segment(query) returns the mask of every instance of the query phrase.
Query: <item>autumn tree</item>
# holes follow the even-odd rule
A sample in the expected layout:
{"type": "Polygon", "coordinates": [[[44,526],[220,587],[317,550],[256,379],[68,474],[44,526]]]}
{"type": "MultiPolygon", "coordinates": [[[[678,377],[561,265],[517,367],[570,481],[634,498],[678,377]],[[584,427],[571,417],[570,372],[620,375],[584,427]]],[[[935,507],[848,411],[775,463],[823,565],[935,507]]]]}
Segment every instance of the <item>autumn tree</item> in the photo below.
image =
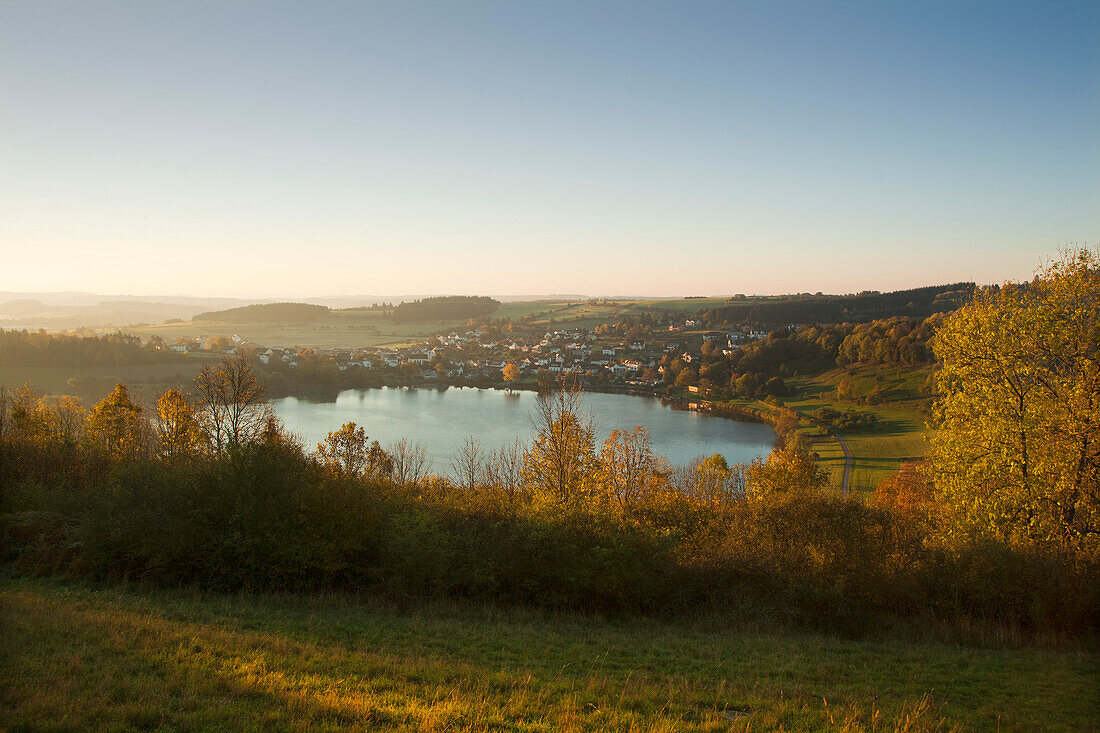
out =
{"type": "Polygon", "coordinates": [[[200,423],[212,448],[217,452],[252,441],[260,434],[269,410],[264,400],[264,386],[255,375],[250,364],[245,358],[226,358],[215,366],[204,365],[194,380],[199,397],[200,423]]]}
{"type": "Polygon", "coordinates": [[[969,303],[945,319],[932,344],[942,364],[937,383],[941,397],[934,408],[938,430],[932,440],[932,465],[937,499],[953,520],[951,525],[956,532],[979,531],[1000,537],[1075,547],[1100,547],[1100,262],[1096,253],[1083,249],[1067,252],[1040,270],[1032,281],[978,291],[969,303]]]}
{"type": "Polygon", "coordinates": [[[40,400],[40,412],[53,438],[62,444],[71,446],[77,444],[83,436],[84,426],[86,419],[86,412],[79,399],[68,395],[60,395],[40,400]]]}
{"type": "Polygon", "coordinates": [[[632,503],[662,490],[667,486],[668,469],[652,449],[651,435],[645,427],[638,426],[631,430],[613,430],[602,446],[598,456],[599,478],[602,490],[612,502],[624,508],[632,503]]]}
{"type": "Polygon", "coordinates": [[[676,376],[674,384],[678,387],[686,387],[695,385],[698,379],[698,373],[693,368],[683,368],[676,376]]]}
{"type": "Polygon", "coordinates": [[[29,383],[25,383],[21,388],[7,395],[4,403],[6,430],[12,438],[27,444],[41,444],[49,440],[50,428],[41,404],[42,394],[29,383]]]}
{"type": "Polygon", "coordinates": [[[316,453],[321,463],[328,467],[337,475],[347,477],[357,476],[363,473],[369,460],[368,437],[364,429],[353,422],[347,422],[336,431],[329,432],[325,440],[317,445],[316,453]]]}
{"type": "Polygon", "coordinates": [[[141,407],[132,400],[125,384],[118,383],[112,392],[92,408],[88,415],[85,435],[88,442],[114,459],[124,459],[137,457],[144,446],[145,426],[141,407]]]}
{"type": "Polygon", "coordinates": [[[889,509],[918,523],[927,523],[936,512],[928,468],[925,464],[916,462],[905,462],[899,470],[882,480],[871,497],[874,504],[889,509]]]}
{"type": "Polygon", "coordinates": [[[731,466],[721,454],[715,453],[708,457],[696,459],[681,471],[681,478],[679,482],[685,494],[700,503],[718,506],[726,505],[745,499],[745,469],[743,465],[737,464],[731,466]]]}
{"type": "Polygon", "coordinates": [[[507,363],[502,369],[503,380],[510,385],[512,383],[518,380],[520,376],[520,366],[514,363],[507,363]]]}
{"type": "Polygon", "coordinates": [[[201,449],[203,438],[203,433],[196,417],[194,406],[189,396],[176,387],[166,391],[159,396],[157,403],[157,431],[162,455],[168,458],[175,458],[193,455],[201,449]]]}
{"type": "Polygon", "coordinates": [[[805,451],[794,447],[784,447],[772,451],[766,459],[757,458],[747,467],[745,475],[745,483],[748,494],[758,498],[765,498],[776,495],[819,490],[828,485],[828,475],[812,456],[805,451]]]}
{"type": "Polygon", "coordinates": [[[522,472],[524,483],[540,494],[560,503],[570,505],[584,501],[591,490],[597,461],[595,453],[595,430],[591,423],[581,412],[582,391],[578,380],[573,374],[551,382],[541,381],[532,418],[537,433],[534,442],[525,454],[522,472]]]}

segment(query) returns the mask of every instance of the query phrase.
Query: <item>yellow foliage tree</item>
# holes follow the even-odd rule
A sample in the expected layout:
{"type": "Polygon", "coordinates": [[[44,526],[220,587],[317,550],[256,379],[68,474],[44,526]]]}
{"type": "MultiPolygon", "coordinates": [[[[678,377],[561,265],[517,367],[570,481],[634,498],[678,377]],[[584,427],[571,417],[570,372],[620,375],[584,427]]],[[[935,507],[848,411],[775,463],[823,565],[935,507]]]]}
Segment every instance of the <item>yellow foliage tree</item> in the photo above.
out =
{"type": "Polygon", "coordinates": [[[566,505],[579,505],[587,502],[594,487],[597,462],[595,451],[595,428],[581,415],[580,406],[582,392],[575,378],[568,377],[555,384],[542,385],[536,400],[535,421],[538,433],[531,447],[524,455],[522,473],[524,484],[535,493],[566,505]]]}
{"type": "Polygon", "coordinates": [[[598,456],[599,473],[598,477],[602,490],[612,502],[624,508],[637,501],[645,499],[667,488],[669,471],[660,458],[653,453],[650,432],[642,426],[638,426],[629,431],[613,430],[602,446],[598,456]]]}
{"type": "Polygon", "coordinates": [[[337,431],[329,432],[325,441],[317,445],[317,455],[322,463],[338,476],[357,476],[363,473],[368,463],[369,455],[368,437],[364,429],[353,422],[347,422],[337,431]]]}
{"type": "Polygon", "coordinates": [[[12,438],[26,444],[43,444],[51,438],[51,432],[47,414],[42,405],[42,396],[30,383],[26,383],[10,397],[5,397],[5,413],[10,409],[10,416],[5,421],[11,425],[7,428],[12,438]]]}
{"type": "Polygon", "coordinates": [[[949,515],[955,533],[978,531],[1000,537],[1075,547],[1100,545],[1100,263],[1096,254],[1084,249],[1068,252],[1039,271],[1031,282],[987,289],[945,320],[932,345],[942,365],[937,382],[941,396],[935,410],[937,432],[931,442],[936,498],[949,515]]]}
{"type": "Polygon", "coordinates": [[[786,447],[772,451],[766,460],[756,459],[750,464],[745,473],[745,480],[747,491],[753,497],[760,498],[803,491],[815,491],[824,488],[828,482],[828,474],[820,467],[815,459],[805,451],[792,447],[786,447]]]}
{"type": "Polygon", "coordinates": [[[737,464],[730,466],[722,454],[715,453],[708,457],[698,460],[689,466],[689,473],[687,477],[688,492],[695,501],[716,506],[723,506],[745,498],[745,470],[743,465],[737,464]]]}
{"type": "Polygon", "coordinates": [[[189,397],[179,389],[173,388],[161,394],[157,403],[157,417],[160,446],[163,456],[170,458],[188,456],[197,453],[203,445],[204,436],[196,416],[194,407],[189,397]]]}
{"type": "Polygon", "coordinates": [[[143,447],[145,433],[141,407],[131,401],[126,385],[118,383],[110,394],[94,406],[89,413],[84,435],[89,443],[116,460],[136,457],[143,447]]]}

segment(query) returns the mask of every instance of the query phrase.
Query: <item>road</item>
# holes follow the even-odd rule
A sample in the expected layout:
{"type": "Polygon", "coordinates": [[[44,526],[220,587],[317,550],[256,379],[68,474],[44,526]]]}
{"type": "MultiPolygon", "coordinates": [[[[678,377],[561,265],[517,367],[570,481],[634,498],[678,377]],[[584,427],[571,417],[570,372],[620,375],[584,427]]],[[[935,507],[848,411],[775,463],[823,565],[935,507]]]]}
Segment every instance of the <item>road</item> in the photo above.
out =
{"type": "Polygon", "coordinates": [[[849,483],[852,465],[852,456],[846,442],[834,431],[830,429],[830,432],[837,441],[844,452],[845,458],[845,462],[842,479],[842,497],[847,499],[849,490],[849,483]]]}

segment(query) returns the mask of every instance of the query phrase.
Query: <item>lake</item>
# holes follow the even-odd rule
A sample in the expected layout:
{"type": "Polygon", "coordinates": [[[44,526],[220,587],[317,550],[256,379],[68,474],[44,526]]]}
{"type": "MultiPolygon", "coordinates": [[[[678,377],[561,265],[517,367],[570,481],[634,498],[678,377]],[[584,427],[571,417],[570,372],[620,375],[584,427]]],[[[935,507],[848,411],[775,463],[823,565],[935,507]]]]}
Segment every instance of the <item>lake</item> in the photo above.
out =
{"type": "MultiPolygon", "coordinates": [[[[377,439],[384,447],[403,437],[423,444],[432,459],[435,472],[450,472],[451,460],[467,436],[474,435],[486,449],[494,449],[519,438],[526,446],[535,434],[531,421],[536,396],[533,392],[451,387],[446,389],[426,388],[389,388],[343,391],[334,402],[312,402],[291,397],[272,400],[272,405],[289,430],[303,437],[309,449],[349,420],[363,427],[371,440],[377,439]]],[[[581,410],[594,418],[600,443],[615,429],[629,429],[641,424],[650,430],[654,451],[675,464],[684,464],[701,455],[722,454],[730,462],[747,462],[770,451],[777,436],[769,424],[736,421],[693,411],[675,410],[657,398],[615,394],[585,393],[581,410]]]]}

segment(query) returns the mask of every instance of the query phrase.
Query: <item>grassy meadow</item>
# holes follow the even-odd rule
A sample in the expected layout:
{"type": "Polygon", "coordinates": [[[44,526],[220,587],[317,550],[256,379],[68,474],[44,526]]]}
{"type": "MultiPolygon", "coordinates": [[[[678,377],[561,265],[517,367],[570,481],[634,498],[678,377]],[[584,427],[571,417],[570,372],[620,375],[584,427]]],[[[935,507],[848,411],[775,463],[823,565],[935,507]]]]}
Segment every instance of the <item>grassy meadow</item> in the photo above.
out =
{"type": "Polygon", "coordinates": [[[210,321],[190,321],[126,327],[127,332],[146,337],[157,335],[172,343],[181,338],[231,337],[236,335],[248,341],[271,347],[350,348],[368,346],[396,346],[422,341],[428,336],[445,329],[460,326],[464,321],[397,322],[384,316],[382,311],[334,311],[326,318],[314,323],[290,324],[243,323],[210,321]]]}
{"type": "MultiPolygon", "coordinates": [[[[810,417],[816,410],[827,407],[842,411],[855,410],[876,415],[878,421],[874,427],[862,430],[838,433],[847,445],[852,457],[852,471],[849,483],[850,491],[872,492],[881,481],[897,471],[906,462],[924,457],[928,451],[926,403],[922,386],[929,376],[931,367],[906,367],[890,365],[867,365],[831,370],[822,374],[790,378],[787,383],[794,395],[783,399],[784,406],[796,411],[802,419],[801,430],[822,465],[830,473],[832,485],[841,487],[846,456],[834,435],[812,424],[810,417]],[[884,403],[876,405],[860,405],[836,398],[836,385],[841,378],[849,378],[864,392],[878,386],[884,394],[884,403]]],[[[760,400],[733,400],[728,403],[766,414],[775,408],[760,400]]]]}
{"type": "Polygon", "coordinates": [[[231,596],[119,586],[98,587],[72,581],[0,578],[0,729],[56,729],[505,730],[524,731],[591,730],[1085,730],[1100,727],[1100,659],[1094,652],[1060,647],[997,643],[981,648],[910,637],[855,640],[798,632],[730,628],[718,623],[671,624],[649,619],[620,620],[452,602],[398,603],[338,596],[231,596]]]}
{"type": "MultiPolygon", "coordinates": [[[[924,411],[921,395],[921,387],[931,371],[927,368],[875,365],[834,370],[821,375],[792,379],[791,384],[797,391],[797,396],[784,401],[787,406],[807,417],[821,407],[830,407],[840,410],[854,409],[876,415],[878,422],[873,428],[839,434],[852,454],[853,462],[849,488],[854,491],[870,491],[875,489],[881,480],[896,472],[904,462],[924,457],[929,447],[926,438],[928,417],[924,411]],[[848,377],[866,390],[876,387],[883,389],[885,403],[877,405],[857,405],[835,399],[836,382],[842,377],[848,377]]],[[[839,487],[844,465],[844,453],[831,435],[811,440],[824,465],[833,475],[835,484],[839,487]]]]}

